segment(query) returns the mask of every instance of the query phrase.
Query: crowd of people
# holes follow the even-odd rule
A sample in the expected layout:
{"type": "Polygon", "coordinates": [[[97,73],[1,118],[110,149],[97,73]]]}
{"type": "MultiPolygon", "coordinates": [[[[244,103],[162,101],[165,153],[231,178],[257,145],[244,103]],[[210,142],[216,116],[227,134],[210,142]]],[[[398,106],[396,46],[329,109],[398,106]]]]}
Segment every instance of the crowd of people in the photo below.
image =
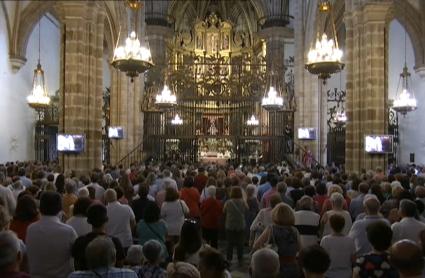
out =
{"type": "Polygon", "coordinates": [[[323,169],[290,169],[284,165],[220,166],[215,164],[201,165],[166,163],[132,164],[129,168],[106,166],[102,169],[94,169],[87,173],[63,172],[55,163],[25,162],[10,162],[0,166],[0,277],[22,278],[101,277],[122,277],[223,278],[232,277],[235,270],[244,277],[325,277],[334,278],[357,277],[424,277],[425,229],[425,174],[398,170],[385,174],[381,168],[347,174],[335,168],[323,169]]]}

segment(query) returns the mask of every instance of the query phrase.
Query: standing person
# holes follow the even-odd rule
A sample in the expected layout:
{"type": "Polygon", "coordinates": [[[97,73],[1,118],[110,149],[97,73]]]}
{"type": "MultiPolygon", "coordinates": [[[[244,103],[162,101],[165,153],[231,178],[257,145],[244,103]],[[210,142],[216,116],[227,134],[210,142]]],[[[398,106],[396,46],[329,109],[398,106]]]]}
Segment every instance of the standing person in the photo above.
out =
{"type": "Polygon", "coordinates": [[[352,278],[352,266],[355,259],[355,249],[354,240],[348,236],[341,234],[345,224],[344,217],[340,215],[336,214],[331,216],[329,220],[333,233],[322,238],[320,245],[326,250],[329,255],[331,260],[331,264],[326,274],[327,278],[352,278]]]}
{"type": "Polygon", "coordinates": [[[215,249],[211,248],[206,248],[200,252],[199,270],[202,278],[222,278],[229,277],[230,274],[226,271],[227,266],[227,262],[225,260],[223,255],[215,249]]]}
{"type": "Polygon", "coordinates": [[[146,261],[141,267],[138,273],[139,277],[163,278],[167,277],[166,271],[159,266],[161,262],[161,258],[162,246],[158,241],[154,240],[148,240],[143,246],[143,255],[146,261]]]}
{"type": "Polygon", "coordinates": [[[317,245],[315,245],[305,248],[300,251],[299,256],[300,267],[302,268],[305,278],[324,278],[325,274],[331,263],[330,258],[326,251],[321,247],[317,245]]]}
{"type": "Polygon", "coordinates": [[[400,240],[407,239],[411,240],[415,242],[419,242],[420,240],[419,235],[422,230],[425,230],[425,223],[422,222],[416,219],[417,213],[416,204],[410,200],[404,199],[400,201],[399,214],[402,218],[400,222],[393,223],[391,227],[393,231],[393,242],[396,242],[400,240]]]}
{"type": "Polygon", "coordinates": [[[19,240],[13,232],[7,231],[2,231],[0,234],[0,277],[11,278],[31,278],[28,274],[20,271],[19,267],[23,259],[23,255],[20,248],[20,244],[19,240]]]}
{"type": "Polygon", "coordinates": [[[279,255],[273,250],[269,248],[263,248],[254,252],[251,259],[250,268],[249,272],[252,278],[277,278],[280,272],[280,268],[279,255]]]}
{"type": "Polygon", "coordinates": [[[200,258],[199,254],[204,247],[201,236],[200,228],[197,222],[190,219],[186,219],[182,227],[179,240],[175,247],[174,251],[173,262],[181,261],[186,262],[198,267],[200,258]]]}
{"type": "Polygon", "coordinates": [[[182,225],[183,225],[185,217],[189,212],[189,209],[184,201],[179,199],[179,195],[175,189],[169,186],[166,190],[165,200],[161,208],[161,217],[167,225],[168,231],[168,236],[170,237],[170,241],[174,243],[178,241],[182,225]]]}
{"type": "Polygon", "coordinates": [[[17,235],[19,239],[25,241],[28,226],[33,223],[39,220],[40,216],[37,207],[37,205],[33,197],[29,194],[23,194],[18,198],[17,205],[14,217],[10,224],[10,230],[14,231],[17,235]]]}
{"type": "Polygon", "coordinates": [[[275,206],[282,202],[280,195],[276,194],[271,198],[269,207],[261,209],[253,221],[250,227],[250,241],[249,245],[252,246],[252,245],[257,238],[262,234],[265,229],[273,223],[272,218],[272,211],[275,206]]]}
{"type": "Polygon", "coordinates": [[[26,241],[29,267],[31,277],[38,278],[54,277],[61,278],[67,277],[74,269],[71,256],[71,248],[77,236],[73,228],[68,225],[61,223],[58,216],[62,209],[62,202],[60,194],[55,192],[45,192],[41,194],[40,205],[40,210],[41,216],[40,220],[30,225],[27,230],[26,241]],[[54,249],[50,243],[54,243],[54,249]]]}
{"type": "Polygon", "coordinates": [[[68,278],[102,277],[110,277],[133,278],[138,278],[137,274],[133,271],[129,269],[118,268],[114,267],[116,260],[116,251],[113,243],[111,239],[105,236],[99,236],[90,242],[87,247],[85,253],[87,257],[87,262],[88,270],[84,271],[77,271],[70,274],[68,278]]]}
{"type": "Polygon", "coordinates": [[[398,271],[401,278],[418,278],[423,277],[424,267],[425,263],[424,258],[422,251],[420,247],[416,242],[409,240],[402,240],[393,244],[390,250],[390,262],[398,271]]]}
{"type": "Polygon", "coordinates": [[[189,215],[191,218],[199,220],[200,216],[200,210],[199,206],[200,202],[200,194],[198,190],[194,187],[194,181],[193,177],[189,176],[184,179],[183,187],[180,192],[180,199],[184,201],[187,205],[189,209],[189,215]]]}
{"type": "Polygon", "coordinates": [[[133,212],[131,208],[127,205],[120,204],[117,200],[117,196],[116,191],[112,189],[108,189],[105,193],[105,200],[107,204],[108,222],[106,225],[106,230],[108,235],[117,237],[120,241],[125,251],[132,245],[133,241],[132,235],[132,231],[135,226],[135,217],[133,212]]]}
{"type": "Polygon", "coordinates": [[[277,186],[278,182],[277,177],[274,175],[270,175],[268,179],[268,181],[270,185],[270,189],[265,192],[262,197],[261,202],[261,207],[264,208],[269,206],[270,200],[270,199],[273,195],[278,194],[277,186]]]}
{"type": "Polygon", "coordinates": [[[391,246],[392,238],[392,231],[388,224],[382,221],[377,221],[369,224],[367,227],[367,238],[373,247],[372,251],[357,258],[353,272],[353,277],[356,278],[360,277],[361,278],[375,277],[375,273],[382,273],[381,277],[394,278],[399,277],[396,269],[390,264],[388,250],[391,246]]]}
{"type": "Polygon", "coordinates": [[[94,171],[91,176],[91,183],[86,187],[91,188],[93,188],[95,192],[95,196],[94,196],[96,200],[103,201],[105,190],[99,183],[101,183],[102,177],[102,176],[101,172],[97,171],[94,171]]]}
{"type": "Polygon", "coordinates": [[[166,244],[167,230],[167,226],[164,220],[160,219],[160,210],[155,202],[147,204],[147,205],[144,211],[144,217],[138,222],[137,227],[137,233],[139,241],[139,244],[143,245],[150,240],[154,240],[160,243],[162,248],[161,255],[161,262],[165,261],[169,257],[166,244]]]}
{"type": "Polygon", "coordinates": [[[291,207],[283,203],[279,203],[272,211],[272,216],[273,224],[265,229],[258,239],[254,242],[253,249],[256,250],[261,248],[268,244],[272,244],[273,247],[276,248],[279,255],[280,263],[280,274],[290,277],[298,277],[299,272],[296,260],[296,255],[300,248],[300,239],[299,234],[294,225],[295,221],[294,213],[291,207]]]}
{"type": "Polygon", "coordinates": [[[81,236],[86,234],[90,232],[91,231],[91,227],[89,223],[87,221],[87,213],[88,209],[92,202],[88,197],[80,197],[76,202],[74,205],[73,210],[73,215],[71,218],[67,220],[66,224],[67,224],[74,228],[78,236],[81,236]]]}
{"type": "Polygon", "coordinates": [[[194,181],[194,187],[197,188],[200,194],[206,185],[208,180],[207,174],[206,176],[205,170],[203,167],[199,167],[201,168],[198,168],[198,173],[195,178],[194,181]]]}
{"type": "Polygon", "coordinates": [[[62,203],[65,221],[69,219],[72,215],[72,206],[74,205],[78,198],[76,194],[75,194],[77,187],[77,186],[74,180],[70,179],[66,179],[65,184],[65,193],[63,194],[62,203]]]}
{"type": "Polygon", "coordinates": [[[233,250],[235,246],[237,250],[237,254],[239,265],[243,265],[243,250],[245,239],[245,215],[248,209],[246,204],[242,197],[242,191],[240,187],[235,186],[231,188],[230,199],[226,202],[224,206],[223,211],[225,215],[225,224],[227,244],[227,260],[231,263],[233,256],[233,250]]]}
{"type": "Polygon", "coordinates": [[[9,214],[9,215],[13,216],[16,208],[16,200],[15,200],[13,192],[7,187],[6,181],[6,177],[4,173],[0,171],[0,202],[2,202],[9,214]]]}
{"type": "Polygon", "coordinates": [[[297,210],[294,214],[295,218],[295,225],[300,234],[300,240],[302,248],[317,244],[319,239],[318,237],[319,233],[320,221],[320,215],[314,212],[314,201],[311,197],[307,196],[303,196],[297,203],[297,210]]]}
{"type": "Polygon", "coordinates": [[[330,199],[332,208],[331,210],[325,212],[321,220],[321,224],[323,228],[323,236],[325,236],[331,233],[331,229],[329,221],[330,216],[335,215],[333,214],[338,214],[343,216],[345,220],[345,225],[342,232],[345,235],[347,235],[351,228],[352,224],[351,216],[348,211],[344,210],[343,208],[345,201],[343,195],[340,193],[336,192],[331,195],[330,199]]]}
{"type": "Polygon", "coordinates": [[[201,205],[201,221],[202,233],[203,237],[208,244],[216,249],[218,246],[218,236],[220,224],[220,220],[222,215],[222,207],[221,202],[216,199],[216,186],[209,186],[206,191],[208,192],[208,197],[201,205]]]}
{"type": "Polygon", "coordinates": [[[26,176],[26,172],[24,168],[19,168],[18,172],[19,178],[20,181],[22,185],[26,188],[27,188],[33,185],[32,180],[27,177],[26,176]]]}
{"type": "Polygon", "coordinates": [[[131,207],[135,215],[135,219],[137,224],[142,218],[143,220],[144,211],[148,204],[150,203],[154,203],[154,201],[150,200],[148,196],[149,192],[149,187],[146,185],[140,184],[138,187],[138,194],[139,198],[136,199],[131,202],[131,207]]]}
{"type": "MultiPolygon", "coordinates": [[[[97,203],[96,202],[89,206],[87,213],[87,222],[91,225],[92,229],[91,232],[77,238],[72,247],[72,255],[74,259],[74,265],[77,270],[86,270],[88,269],[85,250],[88,244],[96,238],[102,236],[107,236],[106,231],[106,223],[108,222],[107,209],[103,204],[97,203]]],[[[122,266],[125,257],[123,248],[121,243],[119,239],[111,235],[110,237],[115,246],[116,254],[116,266],[118,267],[122,266]]]]}

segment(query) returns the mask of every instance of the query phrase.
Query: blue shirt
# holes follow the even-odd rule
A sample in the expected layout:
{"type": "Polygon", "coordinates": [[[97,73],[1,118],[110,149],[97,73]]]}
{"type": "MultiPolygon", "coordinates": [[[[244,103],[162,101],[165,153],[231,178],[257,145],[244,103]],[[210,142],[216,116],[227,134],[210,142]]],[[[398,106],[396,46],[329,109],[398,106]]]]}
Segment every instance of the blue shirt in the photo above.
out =
{"type": "Polygon", "coordinates": [[[110,268],[103,268],[94,270],[82,271],[76,271],[72,273],[67,277],[70,278],[97,278],[101,277],[118,278],[138,278],[137,274],[133,271],[128,269],[123,269],[112,267],[110,268]]]}
{"type": "Polygon", "coordinates": [[[265,192],[266,192],[271,189],[271,184],[268,182],[267,182],[263,184],[258,187],[258,200],[261,200],[265,192]]]}

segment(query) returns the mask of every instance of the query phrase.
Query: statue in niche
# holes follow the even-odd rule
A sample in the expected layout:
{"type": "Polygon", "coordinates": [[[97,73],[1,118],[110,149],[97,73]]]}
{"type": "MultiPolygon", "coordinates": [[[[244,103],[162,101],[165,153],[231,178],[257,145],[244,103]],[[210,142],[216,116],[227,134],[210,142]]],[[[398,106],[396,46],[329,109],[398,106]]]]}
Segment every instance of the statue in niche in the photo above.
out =
{"type": "Polygon", "coordinates": [[[224,34],[223,37],[222,45],[222,49],[225,50],[229,49],[229,36],[228,34],[224,34]]]}
{"type": "Polygon", "coordinates": [[[197,34],[196,41],[196,48],[199,49],[203,49],[203,38],[202,34],[197,34]]]}
{"type": "Polygon", "coordinates": [[[213,136],[217,135],[218,131],[218,130],[215,124],[215,120],[213,119],[211,119],[210,122],[210,126],[208,130],[209,135],[213,135],[213,136]]]}

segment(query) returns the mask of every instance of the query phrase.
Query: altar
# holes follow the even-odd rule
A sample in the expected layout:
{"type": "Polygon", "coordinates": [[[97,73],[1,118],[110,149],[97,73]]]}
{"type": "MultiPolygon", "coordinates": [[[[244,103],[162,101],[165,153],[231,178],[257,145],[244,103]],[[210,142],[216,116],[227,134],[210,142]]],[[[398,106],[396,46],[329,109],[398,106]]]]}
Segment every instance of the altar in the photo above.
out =
{"type": "Polygon", "coordinates": [[[229,159],[232,159],[232,148],[233,144],[229,139],[223,138],[203,138],[199,139],[198,146],[199,152],[198,156],[200,162],[205,163],[215,163],[219,165],[225,165],[229,159]]]}

